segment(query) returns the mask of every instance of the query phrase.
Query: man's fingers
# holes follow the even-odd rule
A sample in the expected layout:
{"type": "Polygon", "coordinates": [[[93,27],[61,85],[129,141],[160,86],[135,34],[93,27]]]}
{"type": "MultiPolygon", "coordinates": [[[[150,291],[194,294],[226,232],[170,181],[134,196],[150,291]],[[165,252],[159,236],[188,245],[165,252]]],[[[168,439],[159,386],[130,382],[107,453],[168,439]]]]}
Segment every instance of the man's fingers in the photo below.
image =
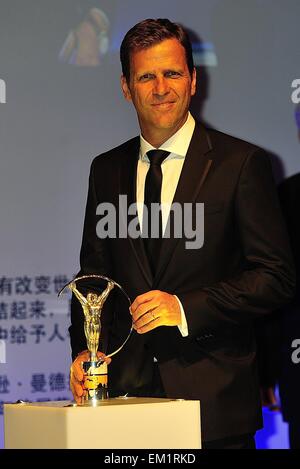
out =
{"type": "Polygon", "coordinates": [[[98,350],[97,354],[97,358],[104,360],[107,364],[110,364],[112,360],[111,358],[107,357],[106,356],[103,352],[99,352],[98,350]]]}
{"type": "Polygon", "coordinates": [[[134,323],[151,311],[155,310],[159,305],[159,301],[157,300],[152,300],[145,303],[139,305],[139,306],[132,315],[133,321],[134,323]]]}
{"type": "Polygon", "coordinates": [[[81,363],[75,362],[74,362],[71,368],[71,376],[72,376],[79,382],[81,382],[83,379],[83,370],[81,366],[81,363]]]}
{"type": "Polygon", "coordinates": [[[73,378],[71,373],[70,384],[70,388],[74,398],[77,404],[80,404],[82,399],[81,398],[84,392],[83,388],[81,383],[77,382],[73,375],[73,378]]]}
{"type": "Polygon", "coordinates": [[[78,405],[82,404],[82,397],[77,395],[75,391],[72,391],[73,396],[76,403],[78,405]]]}
{"type": "Polygon", "coordinates": [[[77,356],[77,357],[74,361],[71,367],[70,372],[70,388],[72,392],[74,398],[77,404],[81,403],[81,395],[82,397],[84,391],[83,388],[82,384],[84,373],[83,375],[83,370],[81,364],[83,361],[87,361],[89,358],[89,354],[86,350],[77,356]]]}
{"type": "Polygon", "coordinates": [[[150,301],[154,299],[160,291],[158,290],[152,290],[136,297],[134,301],[131,305],[130,308],[131,314],[134,314],[137,308],[141,305],[150,301]]]}
{"type": "Polygon", "coordinates": [[[80,397],[82,396],[84,391],[82,385],[73,381],[71,385],[71,389],[74,395],[80,397]]]}
{"type": "Polygon", "coordinates": [[[137,333],[140,334],[142,334],[150,331],[162,325],[162,322],[160,318],[157,318],[152,320],[137,328],[135,328],[137,333]]]}
{"type": "Polygon", "coordinates": [[[156,321],[158,318],[158,312],[156,308],[153,309],[148,311],[142,315],[137,319],[134,322],[134,329],[136,330],[151,322],[156,321]]]}
{"type": "Polygon", "coordinates": [[[71,367],[71,373],[73,373],[77,381],[81,382],[83,379],[83,375],[82,362],[91,360],[90,359],[90,355],[88,351],[83,351],[85,352],[80,353],[74,361],[71,367]]]}

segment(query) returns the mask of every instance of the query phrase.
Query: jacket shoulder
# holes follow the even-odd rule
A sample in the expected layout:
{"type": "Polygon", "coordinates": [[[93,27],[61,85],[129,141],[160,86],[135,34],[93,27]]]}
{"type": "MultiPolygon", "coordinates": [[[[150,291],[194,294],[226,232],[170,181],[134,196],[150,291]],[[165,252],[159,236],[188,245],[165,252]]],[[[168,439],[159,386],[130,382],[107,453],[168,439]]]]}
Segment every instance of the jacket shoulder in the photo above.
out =
{"type": "Polygon", "coordinates": [[[244,140],[222,132],[218,130],[206,128],[207,135],[214,153],[216,163],[217,161],[223,166],[224,165],[231,170],[239,173],[244,168],[251,166],[261,168],[266,167],[267,171],[272,170],[270,155],[268,151],[254,144],[244,140]]]}
{"type": "Polygon", "coordinates": [[[262,151],[265,152],[263,149],[255,144],[237,137],[230,135],[218,130],[205,127],[206,131],[208,135],[211,140],[213,146],[218,147],[223,147],[226,151],[226,149],[230,149],[232,151],[236,150],[237,151],[248,154],[250,152],[262,151]]]}
{"type": "Polygon", "coordinates": [[[113,165],[119,162],[120,158],[124,158],[124,156],[135,157],[139,148],[140,142],[139,135],[133,138],[95,157],[92,162],[92,167],[97,167],[100,165],[113,165]]]}

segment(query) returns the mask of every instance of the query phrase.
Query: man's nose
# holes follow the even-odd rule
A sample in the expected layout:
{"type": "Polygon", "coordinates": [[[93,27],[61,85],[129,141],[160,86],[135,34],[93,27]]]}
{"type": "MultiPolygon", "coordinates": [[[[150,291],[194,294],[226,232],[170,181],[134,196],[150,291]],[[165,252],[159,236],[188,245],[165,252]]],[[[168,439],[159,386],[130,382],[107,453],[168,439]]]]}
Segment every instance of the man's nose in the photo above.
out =
{"type": "Polygon", "coordinates": [[[169,93],[169,89],[170,91],[168,80],[164,77],[157,77],[154,84],[153,94],[160,97],[164,96],[169,93]]]}

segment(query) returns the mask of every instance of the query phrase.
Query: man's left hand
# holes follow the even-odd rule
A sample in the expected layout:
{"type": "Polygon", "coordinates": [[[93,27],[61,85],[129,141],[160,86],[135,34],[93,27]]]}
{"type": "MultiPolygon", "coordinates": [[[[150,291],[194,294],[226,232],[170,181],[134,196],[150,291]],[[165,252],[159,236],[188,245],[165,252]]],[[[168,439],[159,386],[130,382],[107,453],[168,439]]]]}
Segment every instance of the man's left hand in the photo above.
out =
{"type": "Polygon", "coordinates": [[[181,324],[181,312],[179,303],[175,296],[171,294],[157,290],[153,290],[136,297],[130,308],[131,313],[133,318],[134,328],[140,335],[160,326],[177,326],[181,324]]]}

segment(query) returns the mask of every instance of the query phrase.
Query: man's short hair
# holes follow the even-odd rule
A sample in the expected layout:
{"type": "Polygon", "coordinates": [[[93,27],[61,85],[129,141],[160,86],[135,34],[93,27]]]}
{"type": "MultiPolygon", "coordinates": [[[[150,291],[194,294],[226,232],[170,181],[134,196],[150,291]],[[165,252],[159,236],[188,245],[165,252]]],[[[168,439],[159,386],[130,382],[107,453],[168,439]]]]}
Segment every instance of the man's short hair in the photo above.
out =
{"type": "Polygon", "coordinates": [[[167,39],[177,39],[185,50],[187,64],[191,77],[193,72],[194,66],[191,42],[187,33],[179,24],[173,23],[167,19],[146,19],[133,26],[126,34],[122,42],[120,50],[120,56],[122,68],[122,72],[126,79],[127,83],[129,83],[130,77],[130,58],[132,53],[138,51],[151,47],[167,39]]]}

